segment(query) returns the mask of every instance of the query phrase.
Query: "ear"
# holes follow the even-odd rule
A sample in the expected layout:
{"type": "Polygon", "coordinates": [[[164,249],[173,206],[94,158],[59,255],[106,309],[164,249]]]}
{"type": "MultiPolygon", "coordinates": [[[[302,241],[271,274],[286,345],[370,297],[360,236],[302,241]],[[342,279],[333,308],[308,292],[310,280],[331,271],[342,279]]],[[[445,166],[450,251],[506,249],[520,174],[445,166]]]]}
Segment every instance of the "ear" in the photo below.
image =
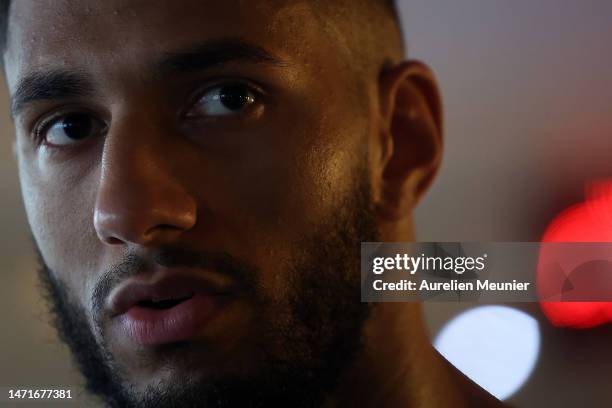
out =
{"type": "Polygon", "coordinates": [[[430,185],[440,165],[442,154],[442,110],[440,98],[434,75],[424,64],[414,61],[409,61],[388,69],[382,73],[379,82],[382,125],[380,129],[382,133],[380,140],[383,144],[379,149],[381,153],[377,171],[375,204],[378,215],[387,221],[398,221],[410,216],[416,204],[430,185]]]}

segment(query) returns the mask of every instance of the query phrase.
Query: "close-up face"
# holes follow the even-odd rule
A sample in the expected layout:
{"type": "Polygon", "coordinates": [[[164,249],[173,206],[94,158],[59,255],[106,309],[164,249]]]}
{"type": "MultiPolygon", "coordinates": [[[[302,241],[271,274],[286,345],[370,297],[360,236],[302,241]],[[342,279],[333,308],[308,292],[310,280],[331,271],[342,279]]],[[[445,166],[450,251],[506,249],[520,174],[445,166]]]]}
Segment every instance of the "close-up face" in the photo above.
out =
{"type": "Polygon", "coordinates": [[[597,268],[573,280],[581,264],[604,265],[606,244],[587,237],[609,237],[610,182],[609,159],[612,123],[609,43],[612,2],[604,0],[501,1],[309,0],[0,0],[0,61],[5,83],[0,89],[0,178],[2,182],[0,263],[5,330],[0,402],[71,399],[72,405],[120,408],[229,407],[364,408],[426,407],[593,406],[611,399],[606,379],[611,317],[605,313],[610,274],[597,268]]]}
{"type": "Polygon", "coordinates": [[[301,398],[325,393],[359,346],[359,333],[368,311],[359,301],[359,242],[377,240],[376,221],[372,209],[372,157],[377,157],[368,147],[380,132],[377,71],[348,62],[350,49],[342,39],[329,40],[334,24],[323,21],[311,1],[147,1],[19,0],[11,5],[5,68],[13,106],[18,161],[24,201],[32,233],[43,264],[42,278],[48,288],[60,329],[95,392],[114,395],[117,404],[157,398],[157,403],[179,395],[216,401],[244,398],[239,391],[260,393],[263,402],[272,388],[301,398]],[[206,390],[194,397],[195,388],[206,390]]]}

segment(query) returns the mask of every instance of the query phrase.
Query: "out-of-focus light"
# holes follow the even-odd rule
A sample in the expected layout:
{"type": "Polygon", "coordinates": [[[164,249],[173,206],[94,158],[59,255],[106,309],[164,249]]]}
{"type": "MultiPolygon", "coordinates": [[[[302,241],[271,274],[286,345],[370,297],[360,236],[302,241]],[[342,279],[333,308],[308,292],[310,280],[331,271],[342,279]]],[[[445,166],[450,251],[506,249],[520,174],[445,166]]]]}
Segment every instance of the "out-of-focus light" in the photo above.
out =
{"type": "MultiPolygon", "coordinates": [[[[549,225],[543,237],[541,242],[612,242],[612,181],[600,181],[586,185],[587,200],[568,209],[559,214],[549,225]]],[[[597,326],[612,321],[612,302],[600,302],[542,301],[540,304],[543,312],[551,323],[555,326],[583,329],[597,326]]],[[[544,261],[549,264],[555,261],[554,247],[540,254],[540,264],[538,268],[538,288],[541,298],[546,299],[546,293],[562,293],[561,286],[569,284],[573,285],[576,291],[583,293],[595,293],[598,286],[602,290],[607,290],[597,279],[586,276],[582,280],[577,276],[565,276],[572,271],[571,267],[552,275],[550,268],[543,269],[544,261]]],[[[585,264],[600,258],[596,257],[592,259],[581,259],[580,262],[585,264]]],[[[607,270],[600,270],[600,275],[605,274],[607,270]]]]}
{"type": "Polygon", "coordinates": [[[538,359],[540,344],[540,333],[537,321],[524,312],[506,306],[481,306],[464,312],[446,324],[435,339],[434,346],[442,355],[467,376],[500,400],[506,400],[523,385],[532,372],[538,359]]]}

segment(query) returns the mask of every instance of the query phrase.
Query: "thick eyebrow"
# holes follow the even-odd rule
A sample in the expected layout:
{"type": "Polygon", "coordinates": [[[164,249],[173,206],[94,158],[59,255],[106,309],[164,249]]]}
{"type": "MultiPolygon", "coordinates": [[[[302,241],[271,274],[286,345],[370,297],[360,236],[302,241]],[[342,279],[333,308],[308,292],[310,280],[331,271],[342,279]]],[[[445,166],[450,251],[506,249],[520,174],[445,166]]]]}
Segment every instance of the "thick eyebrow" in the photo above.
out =
{"type": "MultiPolygon", "coordinates": [[[[237,39],[224,39],[205,42],[180,51],[168,52],[158,61],[154,73],[164,77],[179,73],[187,73],[204,71],[214,67],[233,62],[237,62],[274,65],[282,66],[286,64],[263,48],[237,39]]],[[[21,79],[12,98],[11,107],[12,117],[18,116],[29,104],[39,101],[93,96],[96,90],[93,79],[85,73],[77,71],[61,70],[52,70],[45,72],[34,72],[21,79]]]]}
{"type": "Polygon", "coordinates": [[[203,71],[225,64],[232,62],[245,63],[264,64],[282,66],[287,65],[279,59],[264,49],[256,45],[250,44],[238,39],[225,39],[213,41],[205,42],[177,52],[169,52],[159,61],[158,70],[162,77],[178,73],[187,73],[203,71]]]}
{"type": "Polygon", "coordinates": [[[17,116],[29,105],[39,101],[92,96],[95,92],[95,88],[93,80],[87,75],[81,72],[62,70],[52,70],[44,72],[34,72],[23,77],[18,83],[15,91],[11,99],[11,113],[13,117],[17,116]]]}

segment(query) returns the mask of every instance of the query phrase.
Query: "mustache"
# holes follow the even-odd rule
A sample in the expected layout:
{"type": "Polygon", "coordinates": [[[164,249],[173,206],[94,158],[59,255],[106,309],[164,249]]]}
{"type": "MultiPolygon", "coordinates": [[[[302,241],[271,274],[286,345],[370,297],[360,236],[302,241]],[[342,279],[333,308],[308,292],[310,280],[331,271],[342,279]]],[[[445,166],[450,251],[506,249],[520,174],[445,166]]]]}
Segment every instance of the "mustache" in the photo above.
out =
{"type": "Polygon", "coordinates": [[[149,260],[132,252],[126,254],[122,260],[109,268],[97,282],[92,293],[92,303],[94,320],[98,322],[102,315],[105,302],[113,289],[125,280],[143,273],[153,265],[169,268],[188,268],[213,270],[217,273],[224,275],[231,279],[243,290],[251,293],[255,292],[257,284],[257,271],[255,267],[243,260],[224,252],[194,251],[179,249],[157,251],[149,260]]]}

